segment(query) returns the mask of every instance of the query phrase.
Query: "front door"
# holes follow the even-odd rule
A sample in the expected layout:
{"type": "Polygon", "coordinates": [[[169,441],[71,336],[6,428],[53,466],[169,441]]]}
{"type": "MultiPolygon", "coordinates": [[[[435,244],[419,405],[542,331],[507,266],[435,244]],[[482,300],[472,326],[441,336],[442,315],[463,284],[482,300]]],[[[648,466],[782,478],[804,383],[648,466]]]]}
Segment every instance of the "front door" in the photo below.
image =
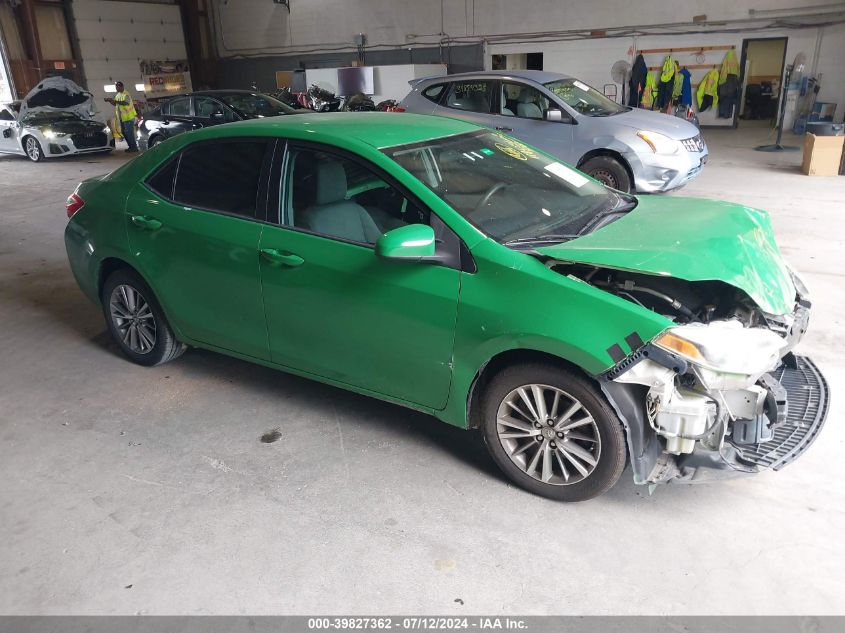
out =
{"type": "Polygon", "coordinates": [[[433,408],[443,408],[448,400],[454,333],[461,273],[459,254],[451,266],[385,260],[375,256],[374,245],[381,233],[409,223],[430,223],[440,235],[439,247],[459,252],[459,241],[438,218],[410,200],[370,165],[321,147],[293,147],[288,151],[279,225],[266,227],[261,237],[261,274],[272,361],[376,393],[433,408]]]}
{"type": "MultiPolygon", "coordinates": [[[[546,152],[566,162],[574,164],[579,157],[575,155],[572,136],[572,124],[568,122],[546,120],[547,113],[550,108],[559,109],[558,105],[533,86],[504,80],[499,85],[496,102],[496,111],[492,117],[492,127],[546,152]]],[[[568,117],[567,113],[562,110],[562,116],[568,117]]]]}
{"type": "Polygon", "coordinates": [[[167,315],[179,332],[194,341],[265,360],[269,358],[265,317],[262,304],[257,251],[264,224],[256,220],[263,217],[267,175],[274,143],[255,138],[211,141],[192,144],[143,183],[137,184],[128,197],[125,214],[133,263],[151,285],[167,315]]]}

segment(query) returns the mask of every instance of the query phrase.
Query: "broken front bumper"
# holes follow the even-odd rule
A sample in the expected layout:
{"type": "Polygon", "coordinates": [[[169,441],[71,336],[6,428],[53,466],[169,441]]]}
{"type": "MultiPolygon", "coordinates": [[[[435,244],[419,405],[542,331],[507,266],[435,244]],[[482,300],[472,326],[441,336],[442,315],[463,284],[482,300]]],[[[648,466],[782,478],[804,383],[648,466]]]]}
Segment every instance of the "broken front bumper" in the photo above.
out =
{"type": "Polygon", "coordinates": [[[631,451],[634,478],[637,483],[700,482],[759,472],[765,469],[779,470],[799,457],[818,436],[827,416],[829,405],[829,390],[823,375],[809,358],[788,354],[779,367],[762,378],[758,384],[765,389],[768,400],[772,403],[768,410],[770,415],[761,418],[754,429],[737,428],[737,422],[744,424],[750,420],[734,421],[730,428],[723,428],[719,449],[709,447],[703,442],[696,442],[692,453],[674,454],[666,451],[666,438],[661,438],[649,428],[649,422],[642,406],[647,388],[634,384],[626,385],[610,381],[603,383],[603,389],[625,425],[631,451]]]}

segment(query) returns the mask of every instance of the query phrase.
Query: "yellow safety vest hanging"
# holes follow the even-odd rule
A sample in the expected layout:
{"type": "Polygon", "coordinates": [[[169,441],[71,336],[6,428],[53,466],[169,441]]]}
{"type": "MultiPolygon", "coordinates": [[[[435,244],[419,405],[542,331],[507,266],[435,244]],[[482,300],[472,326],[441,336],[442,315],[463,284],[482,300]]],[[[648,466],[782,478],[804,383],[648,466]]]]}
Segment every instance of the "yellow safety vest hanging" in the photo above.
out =
{"type": "Polygon", "coordinates": [[[657,90],[657,83],[654,74],[649,71],[646,76],[646,80],[641,99],[641,107],[648,109],[653,109],[654,101],[657,90]]]}
{"type": "Polygon", "coordinates": [[[683,77],[680,72],[680,67],[677,61],[675,63],[675,73],[674,80],[672,96],[674,101],[681,96],[683,88],[683,77]]]}
{"type": "Polygon", "coordinates": [[[739,64],[733,49],[729,49],[726,54],[721,65],[718,81],[719,85],[724,84],[729,74],[739,75],[739,64]]]}
{"type": "Polygon", "coordinates": [[[718,101],[718,94],[719,72],[715,69],[711,69],[705,76],[699,84],[696,95],[699,109],[700,109],[705,95],[710,95],[712,98],[712,108],[716,108],[718,101]]]}
{"type": "Polygon", "coordinates": [[[126,91],[115,94],[115,99],[116,111],[119,121],[124,122],[134,120],[137,116],[130,94],[126,91]]]}
{"type": "Polygon", "coordinates": [[[671,80],[675,74],[676,70],[675,63],[671,55],[667,55],[664,60],[661,73],[660,80],[662,84],[671,80]]]}

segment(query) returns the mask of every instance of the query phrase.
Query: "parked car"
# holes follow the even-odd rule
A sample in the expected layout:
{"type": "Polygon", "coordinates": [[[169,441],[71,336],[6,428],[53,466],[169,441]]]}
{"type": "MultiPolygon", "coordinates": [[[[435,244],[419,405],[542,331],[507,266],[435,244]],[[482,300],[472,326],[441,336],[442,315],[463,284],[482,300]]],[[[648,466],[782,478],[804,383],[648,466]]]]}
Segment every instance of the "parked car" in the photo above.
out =
{"type": "Polygon", "coordinates": [[[54,157],[110,151],[114,148],[114,139],[108,126],[102,120],[97,120],[92,95],[70,80],[59,77],[51,77],[42,81],[21,100],[0,106],[0,153],[15,154],[25,156],[35,162],[54,157]]]}
{"type": "Polygon", "coordinates": [[[268,95],[246,90],[216,90],[190,93],[168,99],[149,111],[138,124],[137,138],[140,149],[145,150],[168,138],[193,130],[225,123],[248,119],[269,117],[306,112],[302,110],[297,110],[268,95]]]}
{"type": "Polygon", "coordinates": [[[407,111],[462,119],[507,133],[572,165],[608,186],[621,191],[647,193],[664,192],[680,187],[699,174],[708,157],[708,150],[696,125],[677,117],[618,104],[578,79],[561,74],[541,71],[514,70],[471,73],[426,78],[412,82],[412,89],[400,104],[407,111]]]}
{"type": "Polygon", "coordinates": [[[767,213],[728,203],[676,197],[637,197],[607,188],[553,157],[502,134],[450,118],[370,112],[249,121],[202,130],[158,146],[106,176],[84,181],[69,198],[65,241],[71,269],[85,295],[100,304],[111,335],[128,359],[147,367],[173,360],[190,345],[217,351],[423,411],[461,428],[479,428],[494,461],[515,483],[543,496],[569,501],[586,499],[610,489],[630,459],[635,482],[651,484],[778,469],[800,455],[820,433],[829,400],[823,376],[811,361],[792,352],[806,330],[810,305],[805,286],[780,255],[767,213]]]}

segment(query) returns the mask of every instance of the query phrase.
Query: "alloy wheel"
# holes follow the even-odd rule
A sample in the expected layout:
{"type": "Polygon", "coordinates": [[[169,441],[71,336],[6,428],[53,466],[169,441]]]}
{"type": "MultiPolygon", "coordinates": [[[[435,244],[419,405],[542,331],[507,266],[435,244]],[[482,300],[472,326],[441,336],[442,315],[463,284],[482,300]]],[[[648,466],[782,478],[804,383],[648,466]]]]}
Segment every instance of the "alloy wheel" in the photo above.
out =
{"type": "Polygon", "coordinates": [[[132,351],[139,354],[147,354],[154,348],[156,341],[156,321],[150,305],[137,289],[129,285],[123,284],[115,287],[111,294],[109,308],[112,321],[124,344],[132,351]]]}
{"type": "Polygon", "coordinates": [[[34,138],[30,136],[26,140],[26,152],[29,158],[34,161],[38,161],[40,157],[41,151],[38,141],[34,138]]]}
{"type": "Polygon", "coordinates": [[[585,480],[595,469],[601,456],[601,439],[596,422],[580,401],[561,389],[547,385],[529,384],[514,389],[501,402],[497,411],[497,434],[501,445],[512,462],[533,479],[550,485],[570,485],[585,480]]]}

